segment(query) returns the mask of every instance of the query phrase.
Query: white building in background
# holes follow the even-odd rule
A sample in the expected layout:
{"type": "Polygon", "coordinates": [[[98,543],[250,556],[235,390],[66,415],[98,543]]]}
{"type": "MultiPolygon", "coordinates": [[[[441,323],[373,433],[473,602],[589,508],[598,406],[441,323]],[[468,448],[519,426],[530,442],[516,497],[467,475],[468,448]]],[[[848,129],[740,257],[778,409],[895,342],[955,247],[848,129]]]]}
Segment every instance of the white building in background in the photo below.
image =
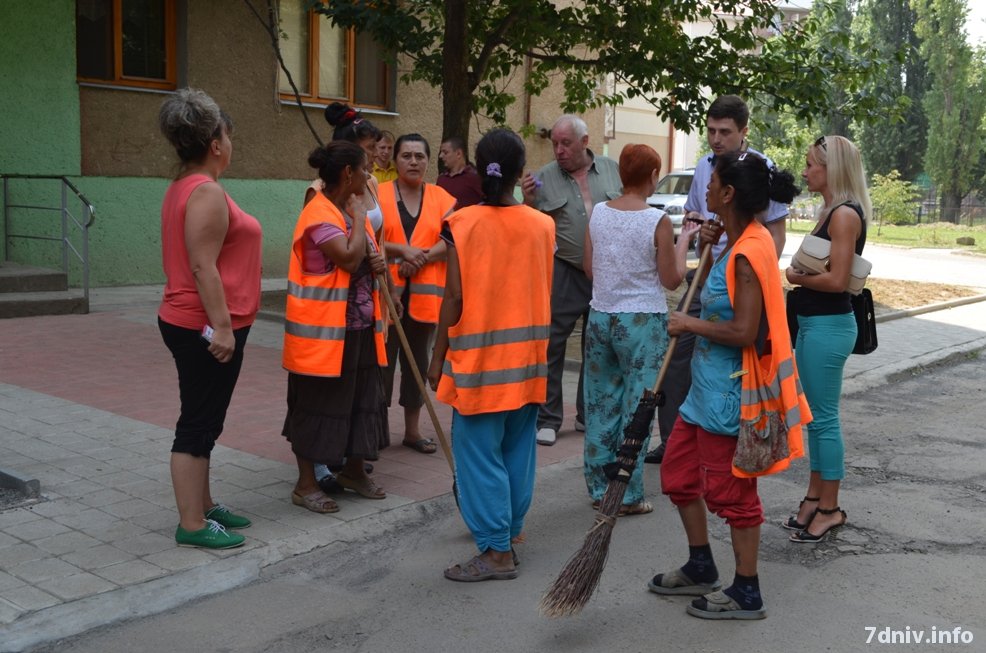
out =
{"type": "MultiPolygon", "coordinates": [[[[650,145],[660,154],[663,162],[662,174],[694,166],[697,156],[703,148],[704,130],[693,130],[690,134],[673,128],[669,122],[658,117],[653,106],[640,97],[629,100],[616,108],[607,108],[606,119],[606,145],[609,156],[617,158],[624,145],[631,143],[642,143],[650,145]]],[[[780,22],[798,21],[808,16],[813,0],[778,0],[776,4],[778,9],[780,22]]],[[[683,24],[684,33],[693,38],[712,33],[712,24],[708,22],[683,24]]]]}

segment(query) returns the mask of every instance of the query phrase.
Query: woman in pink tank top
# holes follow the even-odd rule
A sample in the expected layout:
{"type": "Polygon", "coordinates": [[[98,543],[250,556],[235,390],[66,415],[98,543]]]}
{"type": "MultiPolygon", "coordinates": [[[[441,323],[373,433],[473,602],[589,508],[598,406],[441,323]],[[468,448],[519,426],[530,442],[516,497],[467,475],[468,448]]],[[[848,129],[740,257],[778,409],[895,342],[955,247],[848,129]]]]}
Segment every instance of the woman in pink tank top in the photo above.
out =
{"type": "Polygon", "coordinates": [[[176,149],[182,169],[165,194],[162,209],[162,260],[167,281],[158,317],[162,338],[174,357],[178,373],[181,407],[171,454],[171,472],[180,522],[175,533],[178,545],[218,549],[242,546],[245,537],[226,529],[242,529],[252,524],[248,518],[235,514],[212,498],[209,487],[210,455],[223,428],[225,417],[241,367],[246,339],[259,307],[262,234],[259,222],[241,210],[219,185],[218,178],[229,165],[232,152],[231,119],[202,91],[184,88],[164,102],[159,113],[160,130],[176,149]]]}

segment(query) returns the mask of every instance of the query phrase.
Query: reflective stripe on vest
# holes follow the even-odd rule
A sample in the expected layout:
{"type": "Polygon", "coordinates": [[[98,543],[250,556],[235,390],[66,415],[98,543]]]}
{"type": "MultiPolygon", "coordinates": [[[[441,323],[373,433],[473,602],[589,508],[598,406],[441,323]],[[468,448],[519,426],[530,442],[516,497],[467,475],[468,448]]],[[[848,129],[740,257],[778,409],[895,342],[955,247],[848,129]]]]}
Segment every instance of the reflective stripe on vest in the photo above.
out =
{"type": "Polygon", "coordinates": [[[451,364],[447,359],[443,367],[443,372],[453,378],[457,388],[465,388],[474,389],[488,386],[522,382],[536,379],[547,375],[547,363],[537,363],[523,367],[483,371],[475,373],[457,373],[453,372],[451,364]]]}
{"type": "Polygon", "coordinates": [[[550,324],[541,326],[528,326],[503,329],[481,333],[449,337],[449,348],[454,351],[460,351],[490,346],[508,344],[548,338],[550,331],[550,324]]]}
{"type": "Polygon", "coordinates": [[[349,291],[348,287],[342,288],[330,288],[306,286],[302,286],[292,281],[289,281],[287,291],[290,296],[306,300],[329,301],[347,301],[349,291]]]}

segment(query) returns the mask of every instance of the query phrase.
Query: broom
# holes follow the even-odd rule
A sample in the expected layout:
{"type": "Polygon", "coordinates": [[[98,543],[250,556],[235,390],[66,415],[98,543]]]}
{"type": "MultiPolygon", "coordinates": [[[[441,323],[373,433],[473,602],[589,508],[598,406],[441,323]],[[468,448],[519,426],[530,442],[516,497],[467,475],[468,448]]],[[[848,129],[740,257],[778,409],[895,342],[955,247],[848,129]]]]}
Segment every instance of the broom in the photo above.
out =
{"type": "Polygon", "coordinates": [[[422,376],[413,355],[394,302],[388,290],[387,280],[384,274],[378,274],[377,279],[380,289],[380,294],[384,295],[392,322],[395,327],[402,347],[406,355],[412,373],[418,386],[423,398],[441,447],[454,477],[455,469],[450,446],[439,421],[422,376]]]}
{"type": "MultiPolygon", "coordinates": [[[[595,591],[607,560],[609,545],[617,514],[620,510],[627,485],[635,468],[639,453],[649,434],[649,428],[657,406],[664,404],[664,396],[660,389],[669,366],[678,338],[672,335],[653,389],[644,391],[630,423],[624,429],[624,437],[615,462],[605,466],[604,471],[610,480],[595,516],[593,525],[586,535],[580,550],[570,559],[540,601],[540,612],[547,617],[573,616],[581,612],[595,591]]],[[[704,246],[698,265],[699,274],[704,268],[711,254],[711,243],[704,246]]],[[[690,305],[698,284],[693,282],[686,293],[684,304],[686,308],[690,305]]]]}

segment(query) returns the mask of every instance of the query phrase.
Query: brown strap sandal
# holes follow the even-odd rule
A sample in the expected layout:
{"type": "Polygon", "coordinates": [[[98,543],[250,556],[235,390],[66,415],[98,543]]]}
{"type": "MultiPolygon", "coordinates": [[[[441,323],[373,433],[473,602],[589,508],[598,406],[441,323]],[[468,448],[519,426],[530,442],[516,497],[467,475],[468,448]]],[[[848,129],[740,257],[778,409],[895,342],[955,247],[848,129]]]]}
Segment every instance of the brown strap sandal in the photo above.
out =
{"type": "Polygon", "coordinates": [[[310,511],[321,514],[335,513],[339,511],[339,507],[336,502],[321,490],[318,490],[310,494],[304,496],[293,490],[291,498],[294,505],[302,507],[310,511]]]}

